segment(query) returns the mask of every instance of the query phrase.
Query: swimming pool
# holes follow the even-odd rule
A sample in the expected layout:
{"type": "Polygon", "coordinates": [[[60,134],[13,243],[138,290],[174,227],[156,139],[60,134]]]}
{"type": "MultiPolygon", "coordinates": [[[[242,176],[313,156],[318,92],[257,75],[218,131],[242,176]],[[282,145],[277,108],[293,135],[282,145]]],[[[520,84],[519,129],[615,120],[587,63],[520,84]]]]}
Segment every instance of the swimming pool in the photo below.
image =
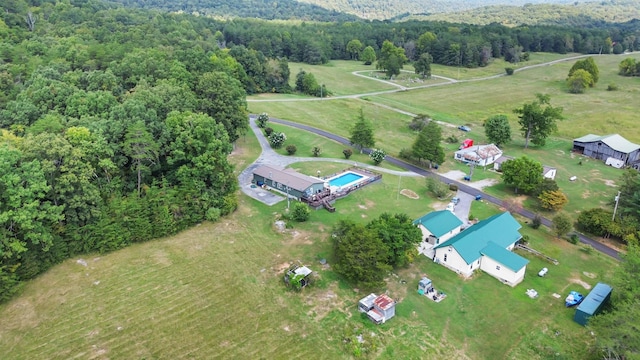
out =
{"type": "Polygon", "coordinates": [[[363,175],[360,175],[352,172],[348,172],[330,180],[329,182],[330,186],[336,186],[341,187],[358,181],[364,177],[363,175]]]}

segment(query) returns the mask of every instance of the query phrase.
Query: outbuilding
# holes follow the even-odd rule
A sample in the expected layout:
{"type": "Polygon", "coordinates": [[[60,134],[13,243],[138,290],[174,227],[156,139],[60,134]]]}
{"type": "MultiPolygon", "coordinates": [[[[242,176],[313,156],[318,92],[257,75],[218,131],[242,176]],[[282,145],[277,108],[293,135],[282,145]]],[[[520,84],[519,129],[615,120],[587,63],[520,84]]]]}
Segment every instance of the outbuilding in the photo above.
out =
{"type": "Polygon", "coordinates": [[[598,283],[584,299],[577,308],[574,317],[574,321],[584,326],[587,325],[589,318],[599,313],[609,300],[612,290],[611,286],[603,283],[598,283]]]}
{"type": "Polygon", "coordinates": [[[253,171],[253,182],[258,186],[267,186],[300,201],[303,198],[310,198],[315,194],[323,192],[326,186],[324,180],[299,173],[292,169],[279,169],[264,165],[257,168],[253,171]]]}
{"type": "Polygon", "coordinates": [[[573,140],[573,151],[599,160],[606,161],[609,157],[623,161],[625,165],[631,166],[640,160],[640,145],[631,142],[617,134],[612,134],[601,136],[590,134],[573,140]]]}

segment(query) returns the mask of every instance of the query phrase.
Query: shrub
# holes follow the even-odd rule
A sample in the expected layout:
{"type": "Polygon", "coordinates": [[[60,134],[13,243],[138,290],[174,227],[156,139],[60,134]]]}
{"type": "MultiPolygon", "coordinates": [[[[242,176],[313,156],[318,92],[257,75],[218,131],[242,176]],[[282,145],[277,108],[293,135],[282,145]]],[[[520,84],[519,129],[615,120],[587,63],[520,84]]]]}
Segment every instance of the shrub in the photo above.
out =
{"type": "Polygon", "coordinates": [[[342,152],[345,158],[345,159],[349,159],[352,156],[353,152],[351,149],[344,149],[342,152]]]}
{"type": "Polygon", "coordinates": [[[586,245],[581,246],[580,250],[588,254],[592,254],[594,250],[593,246],[592,246],[588,244],[584,244],[586,245]]]}
{"type": "Polygon", "coordinates": [[[426,185],[429,192],[430,192],[434,195],[439,198],[442,198],[449,194],[449,190],[446,184],[436,179],[431,177],[427,177],[426,181],[426,185]]]}
{"type": "Polygon", "coordinates": [[[601,208],[593,208],[588,210],[582,211],[578,217],[577,224],[578,228],[586,232],[599,236],[603,236],[607,234],[608,229],[611,225],[612,221],[612,214],[613,213],[601,208]]]}
{"type": "Polygon", "coordinates": [[[273,132],[268,138],[270,145],[275,149],[282,147],[282,146],[286,140],[286,136],[284,133],[280,132],[273,132]]]}
{"type": "Polygon", "coordinates": [[[321,149],[320,148],[316,146],[317,147],[313,147],[312,152],[312,153],[314,157],[318,157],[320,155],[321,151],[321,149]]]}
{"type": "Polygon", "coordinates": [[[412,152],[412,151],[413,150],[404,148],[400,150],[399,156],[400,158],[408,160],[411,160],[413,155],[412,152]]]}
{"type": "Polygon", "coordinates": [[[607,90],[608,91],[617,91],[619,89],[617,84],[613,83],[612,83],[608,85],[607,90]]]}
{"type": "Polygon", "coordinates": [[[238,199],[234,192],[233,194],[229,194],[224,197],[223,202],[221,209],[221,215],[226,215],[230,214],[236,210],[237,210],[238,206],[238,199]]]}
{"type": "Polygon", "coordinates": [[[568,240],[570,243],[574,244],[578,244],[579,240],[579,238],[577,234],[571,234],[571,235],[568,240]]]}
{"type": "Polygon", "coordinates": [[[505,70],[507,75],[513,75],[514,73],[514,68],[510,67],[506,67],[505,70]]]}
{"type": "Polygon", "coordinates": [[[205,216],[206,220],[210,221],[211,222],[216,222],[221,216],[221,211],[220,209],[215,207],[212,207],[208,209],[205,216]]]}
{"type": "Polygon", "coordinates": [[[542,220],[541,216],[538,214],[536,214],[532,220],[532,222],[531,226],[533,229],[537,229],[541,226],[542,220]]]}
{"type": "Polygon", "coordinates": [[[373,149],[369,155],[372,160],[373,160],[375,165],[379,165],[384,159],[386,157],[386,153],[384,150],[380,149],[373,149]]]}
{"type": "Polygon", "coordinates": [[[292,144],[293,145],[288,145],[286,148],[288,155],[294,155],[296,153],[297,149],[297,147],[296,146],[292,144]]]}
{"type": "Polygon", "coordinates": [[[445,139],[446,142],[451,144],[458,143],[458,141],[459,141],[457,137],[453,135],[451,135],[445,139]]]}
{"type": "Polygon", "coordinates": [[[310,211],[309,206],[304,203],[300,202],[296,202],[293,206],[293,210],[291,214],[292,219],[298,222],[303,222],[308,220],[310,216],[310,211]]]}
{"type": "Polygon", "coordinates": [[[449,185],[449,190],[454,191],[458,191],[458,186],[456,184],[452,183],[450,184],[449,185]]]}
{"type": "Polygon", "coordinates": [[[261,128],[265,128],[266,125],[269,120],[269,115],[266,113],[262,113],[256,118],[256,122],[257,126],[261,128]]]}
{"type": "Polygon", "coordinates": [[[269,137],[273,132],[274,131],[273,128],[269,127],[267,127],[264,129],[266,137],[269,137]]]}
{"type": "Polygon", "coordinates": [[[414,131],[418,132],[422,130],[430,121],[430,117],[428,115],[420,114],[413,118],[410,124],[408,125],[411,130],[414,131]]]}

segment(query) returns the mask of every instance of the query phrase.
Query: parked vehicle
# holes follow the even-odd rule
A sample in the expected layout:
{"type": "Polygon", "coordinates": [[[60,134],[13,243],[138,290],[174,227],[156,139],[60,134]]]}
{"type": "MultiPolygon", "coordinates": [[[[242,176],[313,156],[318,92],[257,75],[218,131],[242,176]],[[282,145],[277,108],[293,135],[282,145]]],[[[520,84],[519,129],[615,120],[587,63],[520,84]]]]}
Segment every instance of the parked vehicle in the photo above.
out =
{"type": "Polygon", "coordinates": [[[459,197],[453,197],[451,201],[451,204],[452,202],[455,206],[456,205],[458,204],[460,200],[459,197]]]}
{"type": "Polygon", "coordinates": [[[446,208],[446,210],[447,210],[453,213],[455,209],[455,204],[453,203],[449,203],[446,208]]]}
{"type": "Polygon", "coordinates": [[[469,132],[472,130],[467,126],[463,125],[459,125],[461,126],[458,126],[458,129],[465,132],[469,132]]]}
{"type": "Polygon", "coordinates": [[[538,272],[538,276],[543,277],[547,274],[548,270],[549,269],[545,267],[543,268],[538,272]]]}
{"type": "Polygon", "coordinates": [[[584,298],[585,297],[581,294],[575,291],[570,291],[570,294],[566,297],[565,302],[566,307],[571,307],[581,303],[584,298]]]}

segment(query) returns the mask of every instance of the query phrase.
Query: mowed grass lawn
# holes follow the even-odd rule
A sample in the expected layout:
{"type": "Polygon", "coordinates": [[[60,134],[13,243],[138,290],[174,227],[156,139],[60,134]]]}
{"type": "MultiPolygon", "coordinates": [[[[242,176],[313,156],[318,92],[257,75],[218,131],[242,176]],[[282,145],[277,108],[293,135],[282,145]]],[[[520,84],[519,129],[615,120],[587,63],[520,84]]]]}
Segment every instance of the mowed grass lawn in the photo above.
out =
{"type": "MultiPolygon", "coordinates": [[[[469,168],[452,161],[453,153],[464,138],[472,138],[477,143],[486,143],[482,122],[491,115],[504,114],[509,118],[514,140],[504,146],[505,154],[513,156],[529,156],[545,165],[556,167],[558,171],[556,180],[569,199],[565,210],[575,216],[579,211],[596,206],[609,206],[616,191],[622,171],[605,166],[602,162],[571,154],[572,139],[591,133],[602,135],[618,132],[632,142],[640,143],[640,129],[636,126],[637,118],[636,104],[640,104],[640,85],[637,78],[622,77],[617,75],[619,63],[628,56],[640,61],[640,54],[593,56],[600,70],[600,79],[597,86],[580,95],[569,94],[566,90],[565,79],[575,59],[518,72],[514,75],[479,81],[462,82],[454,84],[354,99],[344,99],[297,102],[249,102],[251,112],[266,112],[271,115],[317,127],[347,137],[360,108],[373,123],[378,146],[396,157],[403,148],[411,148],[417,134],[407,129],[412,117],[392,110],[397,109],[416,114],[425,114],[455,126],[465,124],[471,127],[471,133],[463,133],[454,128],[443,127],[443,137],[453,136],[459,141],[445,146],[447,150],[446,160],[439,171],[459,170],[467,173],[469,168]],[[524,149],[524,140],[519,131],[514,109],[534,100],[536,92],[550,94],[552,106],[562,106],[565,119],[557,123],[559,131],[548,139],[546,146],[524,149]],[[617,84],[619,91],[607,91],[608,84],[617,84]],[[573,175],[579,179],[573,183],[567,180],[573,175]]],[[[343,61],[320,67],[322,72],[342,81],[334,84],[348,89],[352,80],[360,84],[364,80],[350,74],[361,66],[357,62],[343,61]]],[[[486,68],[461,69],[460,80],[475,80],[504,72],[505,62],[496,60],[486,68]]],[[[531,54],[531,60],[512,66],[517,68],[565,58],[573,55],[543,54],[531,54]]],[[[459,69],[434,65],[433,74],[456,78],[459,69]]],[[[493,178],[499,182],[501,175],[487,170],[475,169],[474,180],[493,178]]],[[[498,197],[513,197],[513,191],[500,185],[485,190],[498,197]]],[[[374,89],[380,83],[371,78],[370,83],[374,89]]],[[[535,205],[535,200],[527,200],[524,204],[535,205]]],[[[315,68],[310,66],[309,71],[316,72],[315,68]]],[[[554,215],[546,212],[545,217],[554,215]]]]}
{"type": "MultiPolygon", "coordinates": [[[[559,259],[560,265],[554,266],[524,253],[531,261],[525,282],[513,289],[483,273],[467,281],[422,256],[410,267],[389,275],[385,291],[399,301],[396,318],[381,326],[373,326],[356,311],[356,301],[368,292],[348,286],[332,269],[330,230],[338,220],[349,219],[365,223],[385,212],[403,212],[415,218],[445,205],[427,197],[423,178],[385,175],[382,181],[367,186],[336,202],[337,212],[332,214],[322,210],[312,212],[310,220],[279,233],[272,225],[287,205],[282,202],[270,208],[242,195],[238,211],[215,224],[205,223],[171,237],[140,244],[106,255],[92,254],[68,260],[27,284],[14,300],[0,306],[0,353],[7,359],[136,358],[178,359],[193,358],[350,358],[354,354],[352,346],[343,339],[362,333],[366,344],[376,344],[371,356],[386,359],[411,358],[468,358],[473,359],[514,358],[544,359],[558,355],[568,358],[586,358],[592,338],[588,330],[570,321],[574,310],[564,308],[563,298],[570,289],[586,291],[579,282],[591,285],[608,279],[615,263],[601,255],[582,252],[579,247],[551,238],[544,229],[535,231],[525,226],[522,231],[530,236],[531,245],[559,259]],[[288,291],[281,280],[284,268],[295,262],[306,264],[319,274],[316,284],[300,293],[288,291]],[[449,295],[439,305],[416,293],[417,280],[428,275],[438,289],[449,295]],[[539,299],[529,299],[523,292],[532,286],[540,292],[539,299]],[[535,274],[543,265],[550,268],[549,276],[539,279],[535,274]],[[398,193],[402,189],[413,190],[420,198],[413,199],[398,193]],[[329,266],[319,265],[320,258],[329,259],[329,266]],[[553,298],[552,293],[561,294],[562,299],[553,298]]],[[[244,167],[258,155],[256,138],[248,135],[240,140],[231,159],[244,167]]],[[[341,169],[334,163],[296,163],[292,167],[308,172],[317,169],[327,173],[341,169]]],[[[473,212],[484,217],[500,211],[482,202],[474,202],[473,212]]]]}

